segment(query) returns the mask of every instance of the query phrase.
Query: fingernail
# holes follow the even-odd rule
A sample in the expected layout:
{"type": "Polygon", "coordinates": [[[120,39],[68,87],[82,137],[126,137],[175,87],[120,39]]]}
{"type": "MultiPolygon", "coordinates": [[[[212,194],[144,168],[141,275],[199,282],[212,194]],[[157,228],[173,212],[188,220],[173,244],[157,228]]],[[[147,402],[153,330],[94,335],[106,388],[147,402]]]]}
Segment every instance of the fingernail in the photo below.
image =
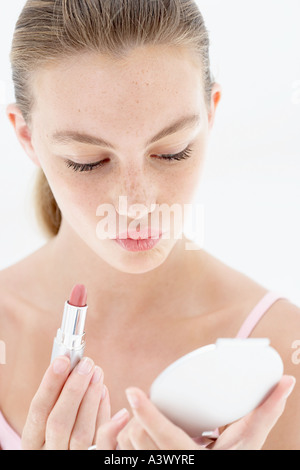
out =
{"type": "Polygon", "coordinates": [[[127,399],[131,407],[135,409],[138,408],[139,404],[139,399],[136,394],[132,393],[134,392],[128,391],[126,389],[126,393],[127,399]]]}
{"type": "Polygon", "coordinates": [[[115,421],[120,419],[124,417],[125,415],[129,413],[127,409],[125,408],[122,409],[115,414],[111,419],[111,420],[115,421]]]}
{"type": "Polygon", "coordinates": [[[93,384],[95,384],[99,382],[103,374],[102,369],[98,366],[96,366],[95,369],[94,373],[92,377],[91,382],[93,384]]]}
{"type": "Polygon", "coordinates": [[[56,358],[53,362],[53,370],[55,374],[60,375],[64,374],[67,370],[69,367],[70,362],[68,358],[66,357],[58,357],[60,358],[56,358]]]}
{"type": "Polygon", "coordinates": [[[103,389],[101,397],[101,401],[102,400],[105,398],[107,389],[105,385],[103,385],[103,389]]]}
{"type": "Polygon", "coordinates": [[[286,393],[285,393],[283,398],[286,399],[289,397],[293,390],[295,386],[296,380],[293,376],[290,376],[290,378],[292,382],[289,388],[286,393]]]}
{"type": "Polygon", "coordinates": [[[92,360],[91,359],[86,357],[81,360],[77,366],[77,373],[80,375],[88,375],[91,371],[94,364],[92,360]]]}

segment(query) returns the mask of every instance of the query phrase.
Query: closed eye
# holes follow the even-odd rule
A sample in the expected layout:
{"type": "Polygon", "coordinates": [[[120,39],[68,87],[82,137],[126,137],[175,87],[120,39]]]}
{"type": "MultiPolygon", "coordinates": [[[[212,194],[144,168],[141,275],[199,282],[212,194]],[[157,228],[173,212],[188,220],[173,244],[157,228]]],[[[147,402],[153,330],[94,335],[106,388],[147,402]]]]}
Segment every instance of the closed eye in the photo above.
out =
{"type": "MultiPolygon", "coordinates": [[[[98,162],[82,164],[77,163],[70,160],[66,160],[65,162],[68,168],[72,168],[76,172],[89,172],[94,170],[104,165],[105,162],[109,161],[109,158],[98,162]]],[[[184,160],[190,158],[192,151],[191,147],[187,147],[186,149],[179,153],[175,154],[169,154],[155,155],[155,158],[162,160],[171,161],[179,161],[184,160]]]]}
{"type": "Polygon", "coordinates": [[[170,161],[174,160],[178,161],[186,159],[190,157],[192,152],[192,148],[188,147],[186,149],[181,152],[177,154],[162,155],[158,155],[157,158],[170,161]]]}
{"type": "Polygon", "coordinates": [[[99,162],[93,163],[81,164],[74,162],[70,160],[66,160],[66,164],[68,168],[72,168],[75,172],[87,172],[92,171],[97,168],[103,166],[104,164],[108,159],[106,159],[99,162]]]}

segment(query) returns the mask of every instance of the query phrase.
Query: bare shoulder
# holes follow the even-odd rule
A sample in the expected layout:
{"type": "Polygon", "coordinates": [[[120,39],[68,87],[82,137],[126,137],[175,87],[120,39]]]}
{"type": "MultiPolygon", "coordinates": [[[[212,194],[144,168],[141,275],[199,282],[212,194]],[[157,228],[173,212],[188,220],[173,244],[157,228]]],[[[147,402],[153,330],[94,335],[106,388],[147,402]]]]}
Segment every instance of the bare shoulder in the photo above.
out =
{"type": "Polygon", "coordinates": [[[297,349],[300,350],[300,308],[287,299],[282,298],[276,301],[265,314],[255,328],[251,336],[254,337],[267,337],[270,339],[272,347],[276,349],[281,356],[285,367],[285,374],[298,375],[300,384],[300,363],[300,351],[299,354],[299,362],[296,358],[297,354],[297,349]]]}
{"type": "MultiPolygon", "coordinates": [[[[250,277],[225,263],[208,252],[203,250],[193,256],[197,260],[196,264],[200,278],[202,270],[205,274],[205,293],[212,301],[214,310],[223,307],[227,310],[231,310],[236,317],[234,321],[237,326],[242,324],[247,315],[268,291],[268,288],[260,284],[250,277]]],[[[203,297],[203,292],[200,293],[203,297]]]]}
{"type": "MultiPolygon", "coordinates": [[[[6,345],[6,352],[13,336],[17,336],[17,332],[20,331],[20,310],[19,305],[21,296],[19,294],[22,290],[22,282],[20,278],[21,273],[16,264],[0,271],[0,339],[3,349],[6,345]]],[[[1,375],[1,368],[0,373],[1,375]]]]}
{"type": "MultiPolygon", "coordinates": [[[[0,345],[2,354],[0,357],[0,364],[2,364],[1,360],[3,357],[3,353],[6,336],[6,325],[8,320],[9,314],[9,310],[8,306],[9,304],[8,299],[9,295],[7,282],[6,275],[5,271],[0,271],[0,345]]],[[[0,372],[1,374],[1,367],[0,372]]]]}
{"type": "Polygon", "coordinates": [[[37,283],[37,279],[40,280],[43,273],[40,268],[45,253],[47,249],[47,245],[45,245],[4,269],[0,270],[0,322],[1,320],[1,312],[5,307],[9,307],[14,300],[26,300],[34,287],[37,283]]]}
{"type": "Polygon", "coordinates": [[[23,306],[27,304],[33,288],[36,283],[36,258],[38,252],[35,252],[8,267],[0,270],[0,328],[1,336],[9,336],[14,330],[14,336],[18,330],[18,327],[24,319],[24,315],[22,315],[23,306]]]}
{"type": "Polygon", "coordinates": [[[34,311],[34,303],[30,300],[36,284],[37,272],[40,277],[40,270],[36,270],[37,264],[37,252],[35,252],[8,267],[0,270],[0,345],[5,365],[0,365],[0,410],[7,393],[8,387],[16,371],[22,362],[21,355],[25,356],[24,349],[19,347],[24,341],[25,334],[28,330],[32,332],[34,330],[29,328],[30,324],[34,326],[36,322],[32,321],[34,311]]]}
{"type": "Polygon", "coordinates": [[[292,394],[289,398],[284,412],[269,436],[265,444],[264,450],[300,450],[300,431],[299,427],[300,417],[300,318],[300,308],[289,301],[290,300],[280,299],[274,303],[258,324],[253,332],[252,337],[268,337],[271,342],[271,346],[275,348],[282,358],[284,365],[284,373],[288,375],[293,375],[296,379],[296,384],[292,394]]]}
{"type": "Polygon", "coordinates": [[[13,299],[18,297],[22,293],[26,280],[26,274],[28,262],[28,259],[26,258],[4,269],[0,270],[0,319],[3,314],[3,309],[5,312],[5,308],[9,307],[10,303],[13,299]]]}
{"type": "Polygon", "coordinates": [[[13,294],[12,296],[13,287],[10,281],[11,275],[11,269],[7,268],[0,272],[0,386],[0,410],[5,390],[5,382],[7,367],[6,368],[9,347],[11,340],[12,332],[18,328],[18,323],[14,314],[15,310],[12,305],[13,294]]]}
{"type": "Polygon", "coordinates": [[[17,277],[16,279],[17,271],[16,271],[14,266],[7,268],[0,271],[0,330],[2,335],[6,332],[8,323],[13,320],[12,316],[14,311],[12,305],[14,297],[14,293],[17,289],[17,277]]]}

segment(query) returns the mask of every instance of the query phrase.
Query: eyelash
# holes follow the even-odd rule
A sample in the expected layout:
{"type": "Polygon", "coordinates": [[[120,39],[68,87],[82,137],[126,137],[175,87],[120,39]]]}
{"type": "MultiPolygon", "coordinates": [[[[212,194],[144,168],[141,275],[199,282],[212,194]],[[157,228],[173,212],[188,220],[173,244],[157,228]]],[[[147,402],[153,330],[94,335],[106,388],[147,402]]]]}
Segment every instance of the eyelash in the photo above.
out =
{"type": "MultiPolygon", "coordinates": [[[[92,171],[97,168],[103,166],[104,162],[108,160],[106,159],[99,162],[87,164],[82,164],[76,163],[70,160],[65,161],[68,168],[72,168],[74,172],[87,172],[92,171]]],[[[179,153],[174,155],[170,154],[162,155],[158,155],[157,158],[161,160],[172,161],[179,161],[184,160],[190,158],[192,150],[189,146],[186,149],[179,153]]]]}

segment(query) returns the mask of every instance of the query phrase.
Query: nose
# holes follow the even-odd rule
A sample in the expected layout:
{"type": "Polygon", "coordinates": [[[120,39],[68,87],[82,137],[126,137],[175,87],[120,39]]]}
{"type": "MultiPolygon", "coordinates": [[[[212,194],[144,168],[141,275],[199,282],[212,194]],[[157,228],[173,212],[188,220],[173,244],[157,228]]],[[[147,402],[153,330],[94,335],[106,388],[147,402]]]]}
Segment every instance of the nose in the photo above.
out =
{"type": "Polygon", "coordinates": [[[119,195],[118,203],[115,207],[118,214],[127,218],[136,220],[143,219],[147,218],[148,215],[155,211],[156,203],[130,203],[130,198],[127,197],[127,195],[119,195]]]}
{"type": "Polygon", "coordinates": [[[144,219],[155,210],[156,202],[156,198],[154,193],[155,189],[153,182],[147,181],[145,177],[139,172],[132,175],[123,176],[122,183],[118,192],[116,195],[116,202],[115,206],[116,210],[120,216],[124,216],[128,218],[137,220],[140,219],[144,219]]]}

